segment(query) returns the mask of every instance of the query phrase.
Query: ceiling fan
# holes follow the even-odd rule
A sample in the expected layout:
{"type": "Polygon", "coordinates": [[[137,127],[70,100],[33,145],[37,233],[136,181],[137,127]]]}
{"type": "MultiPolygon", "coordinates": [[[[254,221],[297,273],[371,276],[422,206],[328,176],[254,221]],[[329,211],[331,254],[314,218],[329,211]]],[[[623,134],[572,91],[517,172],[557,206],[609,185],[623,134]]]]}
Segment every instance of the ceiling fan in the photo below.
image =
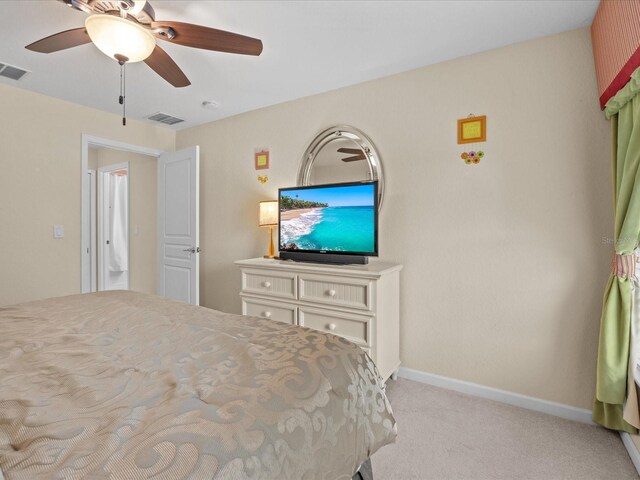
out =
{"type": "Polygon", "coordinates": [[[185,87],[191,83],[184,73],[165,51],[155,43],[157,39],[189,47],[232,53],[259,56],[263,48],[261,40],[229,32],[192,24],[172,21],[156,21],[154,9],[148,1],[130,0],[107,1],[99,0],[58,0],[70,7],[91,14],[86,20],[84,27],[64,31],[44,38],[24,47],[35,52],[50,53],[93,42],[101,51],[121,64],[143,61],[160,76],[175,87],[185,87]]]}
{"type": "Polygon", "coordinates": [[[343,162],[350,162],[364,160],[367,158],[365,152],[359,149],[348,148],[342,147],[336,151],[340,153],[346,153],[354,156],[343,158],[342,159],[343,162]]]}

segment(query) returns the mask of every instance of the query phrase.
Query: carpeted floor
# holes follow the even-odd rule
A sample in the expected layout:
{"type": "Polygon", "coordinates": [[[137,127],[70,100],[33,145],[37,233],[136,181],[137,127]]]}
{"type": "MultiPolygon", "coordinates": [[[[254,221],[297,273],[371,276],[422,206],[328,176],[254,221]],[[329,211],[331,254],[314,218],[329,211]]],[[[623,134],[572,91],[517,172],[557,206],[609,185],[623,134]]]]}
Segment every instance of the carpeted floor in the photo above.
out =
{"type": "Polygon", "coordinates": [[[388,382],[387,390],[398,425],[398,438],[395,444],[386,446],[372,456],[374,480],[490,480],[525,479],[548,480],[638,480],[638,476],[618,434],[605,429],[462,394],[403,379],[388,382]]]}

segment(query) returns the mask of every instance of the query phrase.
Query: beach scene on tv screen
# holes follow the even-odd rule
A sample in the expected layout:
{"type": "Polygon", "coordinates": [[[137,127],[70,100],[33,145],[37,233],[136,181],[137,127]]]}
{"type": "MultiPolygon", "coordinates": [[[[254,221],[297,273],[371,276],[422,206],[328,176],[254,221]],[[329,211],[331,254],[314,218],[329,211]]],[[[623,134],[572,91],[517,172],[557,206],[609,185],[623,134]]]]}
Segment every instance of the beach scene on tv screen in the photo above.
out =
{"type": "Polygon", "coordinates": [[[372,184],[306,189],[296,189],[281,191],[279,200],[280,214],[280,250],[293,251],[321,251],[375,253],[375,231],[374,188],[372,184]]]}

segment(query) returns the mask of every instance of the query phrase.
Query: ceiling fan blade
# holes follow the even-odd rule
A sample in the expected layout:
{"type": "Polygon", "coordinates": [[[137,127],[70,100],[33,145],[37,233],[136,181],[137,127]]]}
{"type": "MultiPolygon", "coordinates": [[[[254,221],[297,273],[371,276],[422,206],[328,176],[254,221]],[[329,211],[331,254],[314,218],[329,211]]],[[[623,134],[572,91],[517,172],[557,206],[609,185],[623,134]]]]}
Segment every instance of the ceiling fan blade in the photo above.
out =
{"type": "Polygon", "coordinates": [[[46,37],[27,46],[24,48],[41,53],[51,53],[92,42],[85,28],[83,27],[65,31],[46,37]]]}
{"type": "Polygon", "coordinates": [[[337,152],[344,153],[355,154],[359,155],[363,155],[363,153],[361,149],[352,148],[348,148],[342,147],[337,150],[337,152]]]}
{"type": "Polygon", "coordinates": [[[162,49],[156,45],[152,53],[144,62],[159,75],[175,87],[185,87],[191,84],[191,83],[187,77],[169,55],[162,49]]]}
{"type": "Polygon", "coordinates": [[[175,37],[171,39],[161,33],[157,34],[158,38],[185,46],[197,48],[238,54],[253,55],[257,56],[261,54],[263,47],[262,42],[258,39],[253,38],[225,31],[197,25],[187,23],[167,21],[156,21],[151,24],[151,29],[164,28],[171,28],[175,33],[175,37]]]}
{"type": "Polygon", "coordinates": [[[355,161],[364,160],[366,157],[363,155],[357,155],[359,156],[355,156],[344,158],[341,160],[344,162],[351,162],[355,161]]]}

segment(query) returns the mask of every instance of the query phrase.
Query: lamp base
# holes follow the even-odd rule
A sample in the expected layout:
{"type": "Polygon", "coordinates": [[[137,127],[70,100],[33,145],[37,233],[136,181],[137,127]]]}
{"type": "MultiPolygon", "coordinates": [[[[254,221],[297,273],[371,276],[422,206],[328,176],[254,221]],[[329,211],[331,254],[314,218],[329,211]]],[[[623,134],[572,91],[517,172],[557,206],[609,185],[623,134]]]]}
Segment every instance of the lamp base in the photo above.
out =
{"type": "Polygon", "coordinates": [[[281,258],[278,256],[274,256],[264,255],[263,258],[268,259],[278,260],[281,258]]]}
{"type": "Polygon", "coordinates": [[[273,237],[273,232],[274,226],[270,224],[269,228],[270,236],[270,240],[268,252],[268,255],[265,255],[264,258],[276,258],[273,237]]]}

